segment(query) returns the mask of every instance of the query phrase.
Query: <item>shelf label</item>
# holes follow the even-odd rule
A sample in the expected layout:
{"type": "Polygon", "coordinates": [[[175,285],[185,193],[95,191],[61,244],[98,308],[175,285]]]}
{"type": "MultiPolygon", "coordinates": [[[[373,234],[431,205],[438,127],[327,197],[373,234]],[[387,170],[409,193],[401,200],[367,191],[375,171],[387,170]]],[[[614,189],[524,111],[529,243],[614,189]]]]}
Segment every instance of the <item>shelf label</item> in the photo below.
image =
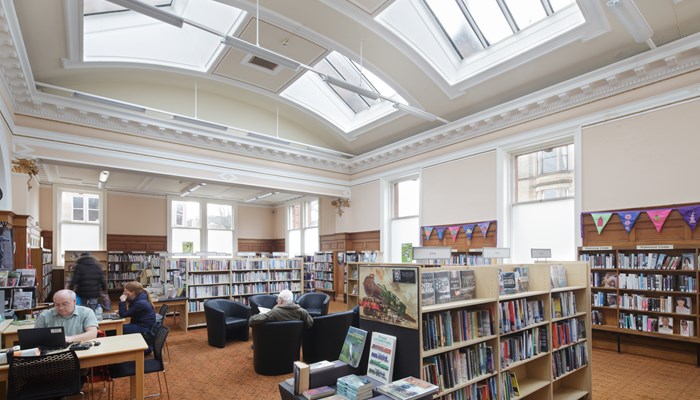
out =
{"type": "Polygon", "coordinates": [[[483,248],[471,248],[467,250],[469,251],[467,252],[472,253],[479,253],[483,252],[483,248]]]}
{"type": "Polygon", "coordinates": [[[582,249],[582,251],[612,251],[614,247],[610,246],[583,246],[582,249]]]}
{"type": "Polygon", "coordinates": [[[483,250],[483,257],[491,259],[492,258],[510,258],[510,248],[496,248],[484,247],[483,250]]]}
{"type": "Polygon", "coordinates": [[[636,248],[638,250],[657,250],[672,249],[675,247],[672,245],[637,245],[636,248]]]}
{"type": "Polygon", "coordinates": [[[531,251],[531,257],[534,258],[551,258],[551,249],[538,249],[532,248],[531,251]]]}

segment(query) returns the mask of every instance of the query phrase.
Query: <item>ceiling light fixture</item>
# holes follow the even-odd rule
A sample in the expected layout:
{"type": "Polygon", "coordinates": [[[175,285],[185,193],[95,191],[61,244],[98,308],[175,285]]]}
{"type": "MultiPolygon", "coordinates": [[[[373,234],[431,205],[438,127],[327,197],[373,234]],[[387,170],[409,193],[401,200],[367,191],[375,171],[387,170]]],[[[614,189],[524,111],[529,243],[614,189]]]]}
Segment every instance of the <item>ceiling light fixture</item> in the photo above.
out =
{"type": "Polygon", "coordinates": [[[87,100],[111,106],[127,109],[133,111],[144,113],[146,112],[146,108],[144,107],[128,103],[110,99],[98,96],[91,95],[79,92],[73,92],[73,97],[87,100]]]}
{"type": "Polygon", "coordinates": [[[174,26],[182,29],[185,19],[174,14],[165,11],[159,8],[142,2],[137,0],[106,0],[112,3],[131,10],[174,26]]]}
{"type": "Polygon", "coordinates": [[[259,57],[290,69],[296,71],[301,67],[300,63],[272,51],[245,41],[235,37],[229,36],[225,36],[222,41],[225,45],[238,49],[252,55],[259,57]]]}
{"type": "Polygon", "coordinates": [[[210,128],[224,131],[228,130],[228,127],[223,125],[218,124],[193,118],[183,116],[179,115],[173,115],[172,118],[177,121],[198,125],[210,128]]]}
{"type": "Polygon", "coordinates": [[[200,183],[195,183],[189,186],[180,193],[180,197],[184,197],[198,189],[203,186],[206,186],[206,183],[202,182],[200,183]]]}
{"type": "Polygon", "coordinates": [[[607,0],[607,8],[611,11],[624,27],[632,36],[637,43],[646,43],[652,49],[657,48],[651,39],[654,33],[636,5],[633,0],[607,0]]]}
{"type": "Polygon", "coordinates": [[[245,203],[249,203],[250,202],[268,197],[278,193],[280,192],[269,192],[244,200],[245,203]]]}
{"type": "Polygon", "coordinates": [[[429,121],[434,121],[438,120],[444,123],[448,123],[449,121],[427,112],[411,106],[400,103],[394,103],[393,107],[399,110],[412,115],[419,118],[429,121]]]}
{"type": "Polygon", "coordinates": [[[329,84],[345,89],[360,95],[371,99],[376,100],[380,99],[380,94],[373,91],[356,86],[342,80],[326,75],[321,74],[321,79],[329,84]]]}

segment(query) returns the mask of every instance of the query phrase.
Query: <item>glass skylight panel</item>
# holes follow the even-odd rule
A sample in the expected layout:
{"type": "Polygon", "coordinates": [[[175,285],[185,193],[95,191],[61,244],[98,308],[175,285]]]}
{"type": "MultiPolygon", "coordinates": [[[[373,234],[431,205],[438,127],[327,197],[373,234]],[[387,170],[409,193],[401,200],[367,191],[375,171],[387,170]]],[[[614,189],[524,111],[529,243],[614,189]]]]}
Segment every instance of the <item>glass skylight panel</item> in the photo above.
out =
{"type": "MultiPolygon", "coordinates": [[[[118,5],[109,2],[105,0],[83,0],[83,13],[85,16],[112,12],[126,11],[127,9],[118,5]]],[[[140,0],[141,2],[158,7],[169,6],[172,4],[172,0],[140,0]]]]}
{"type": "MultiPolygon", "coordinates": [[[[347,82],[355,86],[375,92],[379,93],[362,72],[351,60],[337,52],[333,52],[316,65],[315,69],[324,74],[347,82]]],[[[337,93],[340,97],[352,110],[355,114],[368,109],[381,101],[370,99],[345,89],[329,84],[329,87],[337,93]]]]}
{"type": "Polygon", "coordinates": [[[462,59],[466,58],[484,49],[484,47],[475,32],[467,22],[461,9],[455,1],[435,0],[425,0],[434,15],[440,23],[443,30],[462,59]]]}
{"type": "Polygon", "coordinates": [[[463,0],[472,17],[488,42],[491,45],[513,34],[513,31],[496,0],[463,0]]]}
{"type": "Polygon", "coordinates": [[[542,0],[504,0],[507,7],[516,23],[519,30],[521,30],[547,17],[547,13],[541,1],[542,0]]]}
{"type": "Polygon", "coordinates": [[[556,12],[574,3],[576,1],[574,0],[548,0],[550,5],[551,5],[554,12],[556,12]]]}

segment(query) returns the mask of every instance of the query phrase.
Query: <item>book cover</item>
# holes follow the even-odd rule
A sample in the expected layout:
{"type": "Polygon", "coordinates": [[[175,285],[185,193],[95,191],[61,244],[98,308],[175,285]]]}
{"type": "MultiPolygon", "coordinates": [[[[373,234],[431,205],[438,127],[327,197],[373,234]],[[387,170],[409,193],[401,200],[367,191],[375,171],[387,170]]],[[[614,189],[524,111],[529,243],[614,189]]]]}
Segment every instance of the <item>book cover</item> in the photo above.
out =
{"type": "Polygon", "coordinates": [[[509,379],[510,377],[511,386],[513,390],[513,394],[516,396],[520,396],[520,391],[517,379],[515,372],[512,371],[508,371],[509,379]]]}
{"type": "Polygon", "coordinates": [[[602,283],[604,288],[616,288],[617,286],[617,277],[615,272],[607,272],[603,278],[602,283]]]}
{"type": "Polygon", "coordinates": [[[680,327],[679,334],[682,336],[690,337],[695,336],[694,333],[694,321],[692,320],[681,320],[680,323],[680,327]]]}
{"type": "Polygon", "coordinates": [[[677,297],[676,299],[675,312],[681,314],[690,314],[691,312],[692,306],[692,302],[691,297],[677,297]]]}
{"type": "Polygon", "coordinates": [[[516,277],[514,272],[501,272],[501,278],[503,282],[503,290],[501,294],[513,294],[517,293],[516,277]]]}
{"type": "Polygon", "coordinates": [[[431,305],[435,304],[436,300],[435,295],[434,276],[434,272],[421,272],[421,303],[423,306],[427,305],[431,305]]]}
{"type": "Polygon", "coordinates": [[[309,365],[301,361],[295,361],[293,365],[294,380],[294,384],[293,386],[295,395],[299,395],[309,389],[310,370],[309,365]]]}
{"type": "Polygon", "coordinates": [[[664,316],[660,316],[659,319],[658,331],[659,333],[668,334],[673,334],[673,319],[672,317],[664,316]]]}
{"type": "Polygon", "coordinates": [[[550,269],[551,285],[552,288],[559,288],[568,286],[565,267],[562,265],[551,265],[550,269]]]}
{"type": "Polygon", "coordinates": [[[434,281],[435,289],[436,303],[439,304],[447,303],[451,301],[450,292],[450,280],[449,271],[439,271],[434,273],[434,281]]]}
{"type": "Polygon", "coordinates": [[[329,386],[321,386],[313,389],[309,389],[303,392],[303,395],[306,399],[313,400],[327,397],[335,394],[335,390],[329,386]]]}
{"type": "Polygon", "coordinates": [[[695,255],[692,253],[685,253],[680,257],[682,258],[681,267],[682,270],[695,270],[695,255]]]}
{"type": "Polygon", "coordinates": [[[28,309],[32,308],[33,292],[29,291],[25,292],[17,290],[14,291],[13,298],[13,302],[12,309],[17,310],[21,310],[28,309]]]}
{"type": "Polygon", "coordinates": [[[0,272],[0,287],[6,287],[7,285],[8,272],[7,270],[3,270],[1,271],[0,272]]]}
{"type": "Polygon", "coordinates": [[[9,287],[14,286],[18,286],[20,282],[21,275],[22,274],[16,271],[9,271],[7,277],[7,285],[5,285],[9,287]]]}
{"type": "Polygon", "coordinates": [[[395,381],[389,384],[378,387],[377,391],[397,400],[410,400],[422,397],[434,393],[438,391],[438,386],[411,376],[395,381]]]}
{"type": "Polygon", "coordinates": [[[402,243],[401,246],[401,251],[402,263],[411,263],[413,260],[413,244],[411,243],[402,243]]]}
{"type": "Polygon", "coordinates": [[[358,366],[364,350],[364,346],[367,334],[367,331],[351,326],[350,325],[338,359],[354,367],[358,366]]]}
{"type": "Polygon", "coordinates": [[[467,300],[475,298],[476,294],[476,286],[475,275],[473,270],[460,270],[461,287],[460,296],[462,300],[467,300]]]}
{"type": "Polygon", "coordinates": [[[35,285],[36,277],[36,269],[20,269],[15,271],[20,272],[20,281],[19,286],[30,287],[35,285]]]}
{"type": "Polygon", "coordinates": [[[460,294],[461,292],[461,280],[459,271],[455,270],[449,271],[450,293],[450,302],[461,300],[460,294]]]}
{"type": "Polygon", "coordinates": [[[558,297],[552,297],[552,314],[554,318],[561,318],[562,316],[562,310],[561,299],[558,297]]]}
{"type": "Polygon", "coordinates": [[[376,331],[372,333],[370,345],[368,366],[367,367],[367,375],[382,383],[391,383],[393,375],[394,358],[397,337],[388,335],[376,331]]]}
{"type": "Polygon", "coordinates": [[[617,294],[613,293],[608,293],[607,292],[606,297],[605,305],[609,307],[616,307],[617,305],[617,294]]]}
{"type": "Polygon", "coordinates": [[[529,267],[525,266],[520,267],[515,267],[514,270],[516,282],[517,292],[525,292],[529,290],[529,267]]]}

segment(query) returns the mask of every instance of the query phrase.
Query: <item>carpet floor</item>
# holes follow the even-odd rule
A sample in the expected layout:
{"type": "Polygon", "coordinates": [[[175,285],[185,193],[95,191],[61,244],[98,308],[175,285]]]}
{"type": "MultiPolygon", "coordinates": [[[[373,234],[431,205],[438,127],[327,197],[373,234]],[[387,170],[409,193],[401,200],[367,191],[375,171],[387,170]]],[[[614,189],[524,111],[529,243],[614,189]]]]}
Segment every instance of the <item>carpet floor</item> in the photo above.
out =
{"type": "MultiPolygon", "coordinates": [[[[172,360],[166,365],[167,377],[170,390],[170,398],[175,400],[204,399],[267,400],[279,399],[277,384],[292,375],[272,376],[258,376],[253,369],[252,339],[247,342],[229,341],[224,349],[207,346],[206,329],[194,329],[189,331],[172,330],[168,340],[172,360]]],[[[700,399],[700,368],[690,365],[629,354],[620,354],[610,351],[594,349],[591,360],[593,379],[593,399],[631,400],[636,399],[700,399]]],[[[115,399],[128,399],[129,379],[119,379],[116,383],[115,399]]],[[[153,373],[145,378],[145,394],[158,393],[158,381],[153,373]]],[[[344,311],[344,303],[334,303],[329,312],[344,311]]]]}

